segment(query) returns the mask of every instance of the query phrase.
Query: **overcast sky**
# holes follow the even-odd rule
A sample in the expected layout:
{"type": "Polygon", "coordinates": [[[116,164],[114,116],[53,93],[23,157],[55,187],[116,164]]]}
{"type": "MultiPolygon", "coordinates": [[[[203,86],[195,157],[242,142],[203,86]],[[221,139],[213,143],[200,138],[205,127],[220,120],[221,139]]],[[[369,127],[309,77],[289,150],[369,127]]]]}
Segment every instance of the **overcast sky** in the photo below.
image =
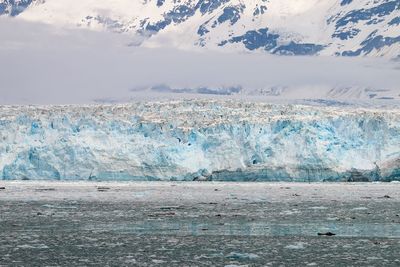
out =
{"type": "Polygon", "coordinates": [[[0,18],[0,104],[49,104],[72,103],[91,103],[97,99],[116,99],[121,100],[141,97],[137,90],[163,84],[176,88],[241,86],[245,89],[267,88],[271,86],[297,86],[302,88],[324,86],[358,86],[398,90],[400,82],[399,63],[378,59],[311,57],[280,57],[263,54],[234,54],[205,51],[199,52],[179,51],[172,48],[141,48],[127,45],[140,42],[137,37],[118,34],[93,32],[82,30],[71,30],[54,28],[50,26],[6,18],[0,18]]]}

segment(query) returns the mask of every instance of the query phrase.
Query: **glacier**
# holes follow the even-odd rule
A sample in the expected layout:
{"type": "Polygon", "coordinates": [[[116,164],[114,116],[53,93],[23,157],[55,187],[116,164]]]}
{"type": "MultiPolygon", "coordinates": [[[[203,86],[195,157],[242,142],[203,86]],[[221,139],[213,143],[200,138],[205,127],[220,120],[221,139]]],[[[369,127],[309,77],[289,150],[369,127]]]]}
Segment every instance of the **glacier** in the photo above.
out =
{"type": "Polygon", "coordinates": [[[171,180],[256,181],[388,181],[400,180],[400,110],[345,107],[328,107],[286,104],[274,104],[227,100],[172,100],[109,105],[10,106],[0,106],[0,174],[3,180],[171,180]]]}

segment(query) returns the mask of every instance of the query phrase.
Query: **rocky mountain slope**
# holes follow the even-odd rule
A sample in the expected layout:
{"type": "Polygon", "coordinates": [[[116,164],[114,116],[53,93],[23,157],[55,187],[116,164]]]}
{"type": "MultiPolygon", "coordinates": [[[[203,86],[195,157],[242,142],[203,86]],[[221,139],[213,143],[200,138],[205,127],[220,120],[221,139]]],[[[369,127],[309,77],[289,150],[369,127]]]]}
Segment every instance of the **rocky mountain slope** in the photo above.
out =
{"type": "Polygon", "coordinates": [[[71,27],[78,27],[96,30],[107,30],[141,37],[142,42],[133,41],[131,45],[154,46],[170,46],[189,49],[196,47],[232,51],[258,51],[282,55],[301,55],[382,56],[397,59],[400,55],[400,0],[234,0],[121,0],[117,1],[77,0],[0,0],[0,15],[14,16],[27,20],[71,27]]]}

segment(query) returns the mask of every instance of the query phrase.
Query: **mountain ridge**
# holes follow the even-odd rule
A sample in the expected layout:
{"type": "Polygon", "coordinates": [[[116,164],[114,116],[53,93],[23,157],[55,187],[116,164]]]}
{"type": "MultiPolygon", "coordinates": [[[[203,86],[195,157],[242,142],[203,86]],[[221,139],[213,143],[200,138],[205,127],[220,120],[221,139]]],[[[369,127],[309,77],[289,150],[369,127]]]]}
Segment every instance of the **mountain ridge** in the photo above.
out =
{"type": "Polygon", "coordinates": [[[16,16],[26,20],[43,22],[51,24],[117,32],[143,37],[144,41],[139,44],[146,47],[170,46],[188,49],[199,47],[215,50],[225,50],[242,52],[257,51],[281,55],[363,56],[373,56],[395,58],[400,57],[400,0],[378,0],[372,1],[350,0],[288,0],[284,1],[272,0],[181,0],[107,1],[100,2],[92,0],[79,1],[75,0],[1,0],[0,5],[0,15],[16,16]]]}

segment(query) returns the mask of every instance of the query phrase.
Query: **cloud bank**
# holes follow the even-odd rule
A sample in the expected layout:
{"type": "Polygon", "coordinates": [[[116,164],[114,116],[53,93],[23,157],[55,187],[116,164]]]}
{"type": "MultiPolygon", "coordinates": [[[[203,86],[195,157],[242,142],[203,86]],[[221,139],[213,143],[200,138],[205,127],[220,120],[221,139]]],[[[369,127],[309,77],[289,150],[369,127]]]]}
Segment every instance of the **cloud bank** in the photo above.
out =
{"type": "Polygon", "coordinates": [[[351,88],[360,88],[374,92],[388,92],[391,97],[397,97],[400,92],[400,63],[382,59],[358,58],[304,57],[278,57],[260,53],[246,54],[219,53],[205,50],[193,51],[184,51],[171,48],[147,48],[130,45],[141,42],[137,37],[120,34],[56,28],[48,25],[32,23],[16,19],[0,18],[0,104],[76,104],[113,101],[122,102],[146,98],[165,98],[175,94],[182,98],[185,93],[193,95],[217,88],[241,88],[245,94],[260,98],[275,95],[288,98],[307,98],[327,95],[334,88],[340,88],[335,93],[351,88]],[[158,90],[161,85],[172,90],[158,90]]]}

